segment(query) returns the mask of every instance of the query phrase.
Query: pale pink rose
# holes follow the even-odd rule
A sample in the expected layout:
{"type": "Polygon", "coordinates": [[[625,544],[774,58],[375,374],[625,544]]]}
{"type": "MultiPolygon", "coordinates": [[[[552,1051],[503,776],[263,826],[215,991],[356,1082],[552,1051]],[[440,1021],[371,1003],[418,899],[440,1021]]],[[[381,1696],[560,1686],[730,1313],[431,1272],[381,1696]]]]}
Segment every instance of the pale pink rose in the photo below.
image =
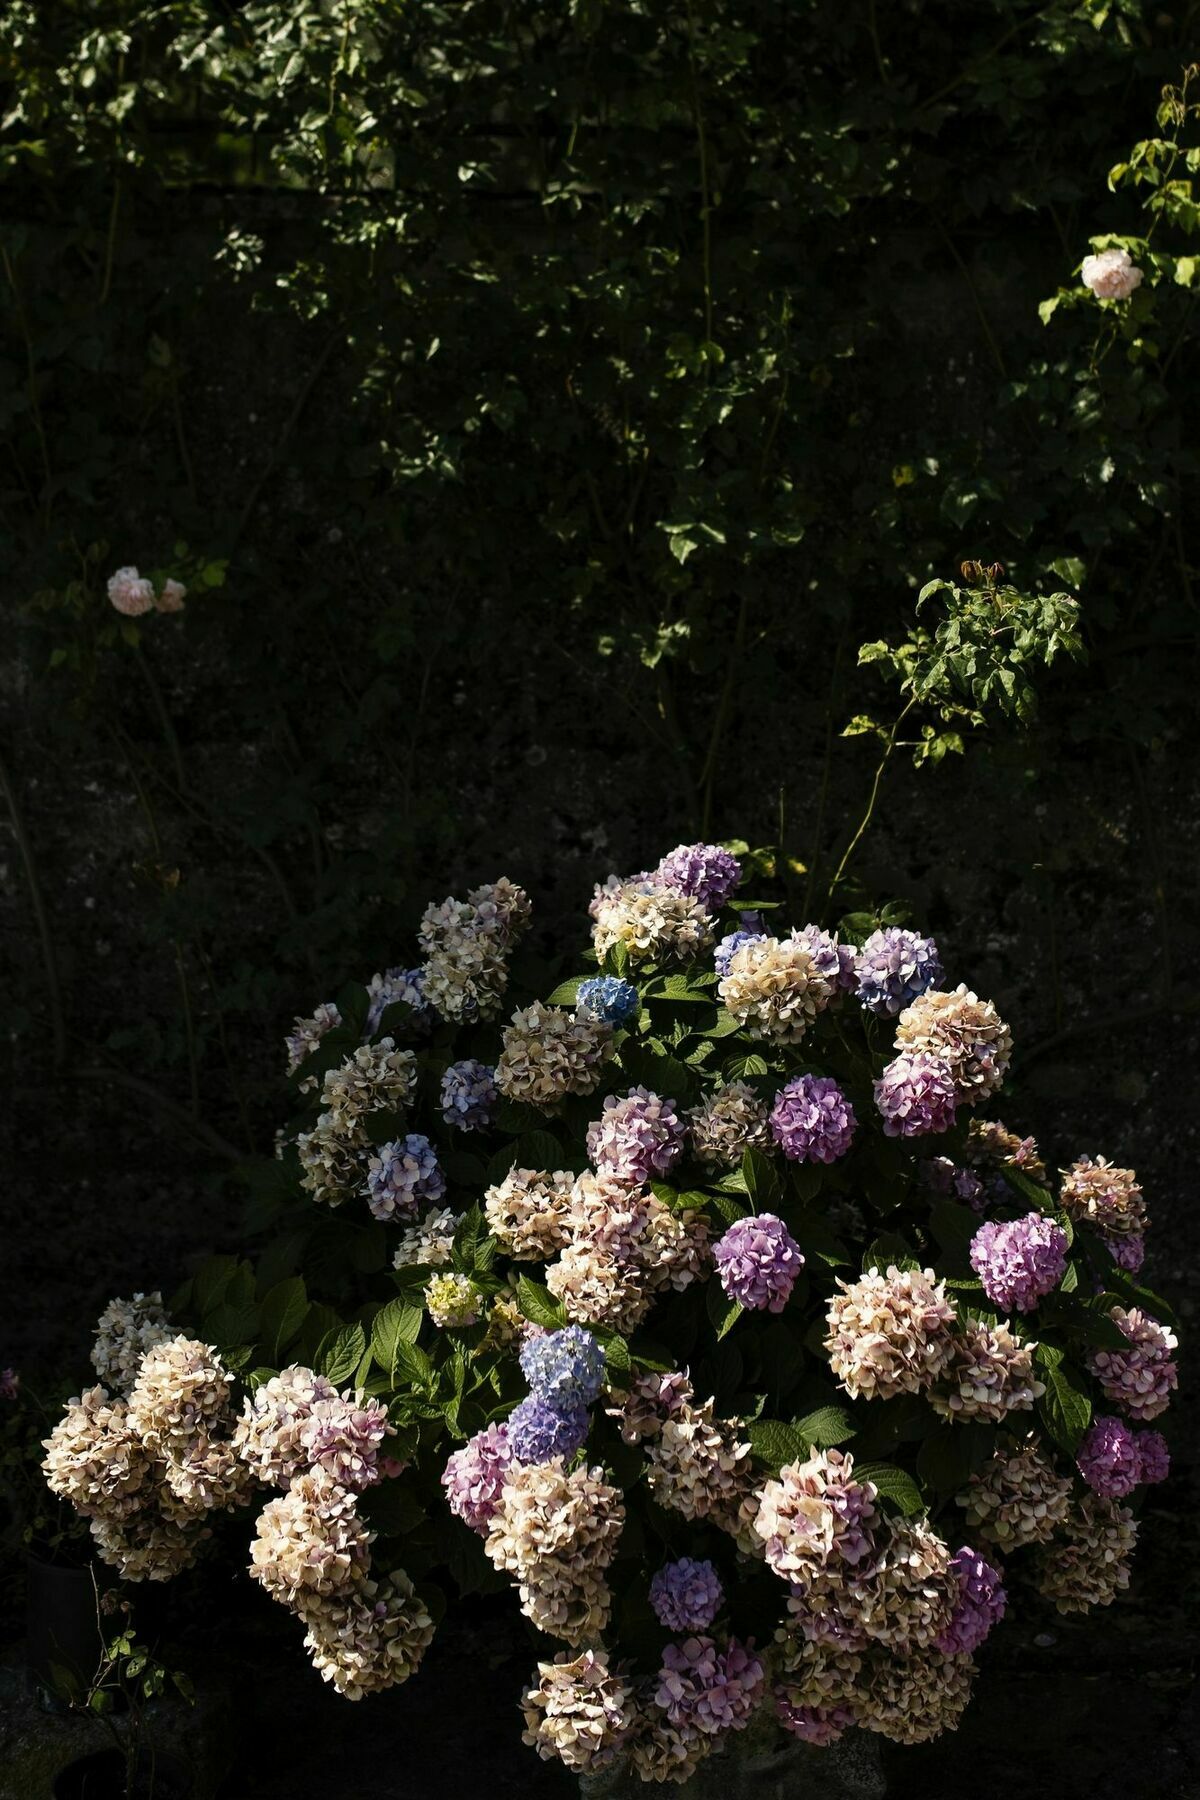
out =
{"type": "Polygon", "coordinates": [[[185,585],[172,579],[164,581],[162,592],[155,600],[156,609],[164,613],[175,613],[183,610],[187,590],[185,585]]]}
{"type": "Polygon", "coordinates": [[[1122,248],[1111,248],[1084,258],[1081,271],[1082,283],[1099,299],[1126,299],[1143,281],[1143,271],[1133,263],[1127,251],[1122,248]]]}
{"type": "Polygon", "coordinates": [[[153,584],[149,579],[140,577],[136,566],[127,566],[118,569],[107,582],[107,591],[111,603],[116,610],[126,616],[141,616],[155,607],[155,596],[153,584]]]}

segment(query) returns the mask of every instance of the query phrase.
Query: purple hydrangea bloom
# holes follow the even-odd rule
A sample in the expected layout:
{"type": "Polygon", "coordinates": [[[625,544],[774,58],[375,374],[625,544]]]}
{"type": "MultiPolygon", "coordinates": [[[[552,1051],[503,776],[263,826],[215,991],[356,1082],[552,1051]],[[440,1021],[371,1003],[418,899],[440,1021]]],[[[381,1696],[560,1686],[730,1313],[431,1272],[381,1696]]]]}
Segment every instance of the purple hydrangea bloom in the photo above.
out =
{"type": "Polygon", "coordinates": [[[740,863],[730,852],[718,845],[695,844],[678,846],[661,859],[653,877],[657,884],[674,889],[695,898],[710,912],[722,906],[739,884],[742,872],[740,863]]]}
{"type": "Polygon", "coordinates": [[[397,1002],[405,1002],[415,1014],[411,1024],[424,1026],[431,1022],[434,1013],[423,993],[423,973],[420,967],[411,969],[396,968],[373,976],[367,987],[370,1003],[365,1026],[366,1037],[371,1038],[376,1034],[386,1007],[397,1002]]]}
{"type": "Polygon", "coordinates": [[[1170,1469],[1170,1457],[1168,1447],[1162,1434],[1153,1430],[1142,1430],[1136,1433],[1135,1439],[1139,1462],[1139,1481],[1143,1484],[1156,1484],[1166,1479],[1170,1469]]]}
{"type": "Polygon", "coordinates": [[[533,1392],[560,1409],[569,1411],[590,1405],[599,1394],[605,1371],[605,1352],[594,1336],[578,1324],[526,1340],[519,1353],[520,1366],[533,1392]]]}
{"type": "Polygon", "coordinates": [[[1145,1255],[1145,1234],[1132,1233],[1106,1236],[1105,1244],[1117,1265],[1128,1274],[1135,1275],[1141,1270],[1145,1255]]]}
{"type": "Polygon", "coordinates": [[[513,1460],[506,1425],[491,1424],[468,1440],[465,1446],[448,1458],[441,1480],[451,1510],[478,1534],[485,1535],[498,1508],[506,1471],[513,1460]]]}
{"type": "Polygon", "coordinates": [[[723,1588],[712,1562],[683,1557],[660,1568],[652,1579],[649,1592],[651,1605],[661,1624],[672,1631],[703,1631],[713,1622],[722,1604],[723,1588]]]}
{"type": "Polygon", "coordinates": [[[443,1121],[462,1130],[482,1129],[489,1124],[492,1110],[499,1098],[494,1069],[475,1059],[464,1059],[449,1066],[442,1075],[440,1097],[443,1121]]]}
{"type": "Polygon", "coordinates": [[[769,1120],[771,1134],[789,1160],[805,1162],[831,1163],[846,1154],[850,1147],[857,1124],[853,1108],[838,1084],[828,1077],[803,1074],[793,1078],[776,1096],[769,1120]]]}
{"type": "Polygon", "coordinates": [[[705,1636],[693,1636],[666,1647],[654,1697],[673,1725],[711,1735],[744,1728],[758,1703],[764,1680],[763,1664],[753,1653],[753,1640],[743,1644],[731,1638],[724,1652],[718,1652],[715,1641],[705,1636]]]}
{"type": "Polygon", "coordinates": [[[839,943],[837,938],[814,924],[809,924],[792,933],[794,940],[804,944],[809,950],[816,968],[836,992],[847,992],[855,986],[855,950],[852,945],[839,943]]]}
{"type": "Polygon", "coordinates": [[[952,1619],[935,1641],[937,1648],[946,1656],[973,1653],[984,1641],[993,1627],[1004,1615],[1006,1608],[1006,1594],[1000,1573],[972,1549],[964,1546],[951,1559],[951,1570],[958,1576],[959,1597],[952,1619]]]}
{"type": "Polygon", "coordinates": [[[866,1009],[879,1017],[895,1017],[926,990],[939,984],[944,972],[936,944],[933,939],[899,927],[887,927],[869,936],[856,958],[855,977],[858,998],[866,1009]]]}
{"type": "Polygon", "coordinates": [[[923,1052],[898,1054],[884,1069],[880,1078],[874,1082],[875,1103],[882,1117],[884,1135],[908,1137],[943,1133],[954,1124],[957,1101],[957,1091],[951,1071],[941,1060],[923,1052]]]}
{"type": "Polygon", "coordinates": [[[1109,1314],[1127,1341],[1125,1349],[1096,1348],[1086,1356],[1088,1371],[1098,1379],[1106,1397],[1137,1421],[1146,1422],[1164,1412],[1178,1383],[1178,1372],[1172,1353],[1179,1345],[1175,1333],[1138,1308],[1124,1309],[1115,1305],[1109,1314]]]}
{"type": "Polygon", "coordinates": [[[535,1391],[518,1404],[507,1420],[508,1442],[513,1458],[520,1463],[543,1463],[555,1457],[570,1458],[585,1440],[591,1423],[585,1405],[561,1410],[535,1391]]]}
{"type": "Polygon", "coordinates": [[[369,1162],[367,1185],[370,1210],[377,1219],[387,1220],[397,1215],[408,1218],[416,1216],[423,1206],[442,1198],[446,1189],[445,1178],[429,1139],[421,1134],[410,1134],[405,1137],[382,1145],[369,1162]]]}
{"type": "Polygon", "coordinates": [[[607,1096],[602,1117],[590,1125],[587,1135],[587,1152],[595,1168],[636,1186],[666,1175],[683,1154],[688,1122],[680,1117],[674,1102],[639,1085],[622,1097],[607,1096]]]}
{"type": "Polygon", "coordinates": [[[776,1690],[775,1701],[776,1718],[782,1728],[804,1741],[819,1747],[827,1747],[840,1740],[848,1726],[855,1722],[855,1715],[849,1707],[839,1704],[831,1707],[795,1706],[789,1701],[783,1687],[776,1690]]]}
{"type": "Polygon", "coordinates": [[[923,1161],[919,1166],[919,1173],[924,1185],[936,1194],[954,1197],[981,1213],[986,1209],[987,1193],[984,1184],[975,1171],[965,1166],[955,1164],[951,1158],[943,1156],[923,1161]]]}
{"type": "Polygon", "coordinates": [[[1103,1498],[1123,1498],[1132,1492],[1141,1480],[1142,1461],[1135,1433],[1123,1420],[1111,1415],[1102,1415],[1096,1417],[1080,1443],[1076,1460],[1081,1474],[1091,1489],[1103,1498]]]}
{"type": "Polygon", "coordinates": [[[721,1284],[728,1297],[748,1308],[781,1312],[804,1265],[804,1256],[782,1220],[769,1212],[745,1217],[732,1224],[716,1244],[713,1253],[721,1284]]]}
{"type": "Polygon", "coordinates": [[[1003,1222],[986,1221],[975,1234],[970,1247],[970,1260],[990,1300],[1003,1309],[1030,1312],[1041,1298],[1057,1287],[1066,1266],[1068,1239],[1060,1225],[1035,1210],[1015,1220],[1003,1222]]]}
{"type": "Polygon", "coordinates": [[[714,955],[714,961],[717,973],[723,978],[728,974],[730,961],[737,951],[747,943],[761,941],[769,934],[759,930],[741,929],[725,936],[717,945],[714,955]]]}
{"type": "Polygon", "coordinates": [[[627,981],[611,976],[600,976],[581,983],[577,991],[576,1008],[578,1014],[619,1026],[636,1017],[640,1007],[640,999],[637,988],[627,981]]]}

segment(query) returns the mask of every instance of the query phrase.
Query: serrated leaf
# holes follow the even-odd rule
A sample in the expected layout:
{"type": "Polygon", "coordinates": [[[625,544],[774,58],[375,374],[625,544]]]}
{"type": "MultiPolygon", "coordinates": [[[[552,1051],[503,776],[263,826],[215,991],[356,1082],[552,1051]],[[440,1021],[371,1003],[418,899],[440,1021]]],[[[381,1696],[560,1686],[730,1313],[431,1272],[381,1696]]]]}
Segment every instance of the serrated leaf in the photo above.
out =
{"type": "Polygon", "coordinates": [[[874,1484],[881,1498],[892,1501],[907,1516],[924,1510],[925,1502],[918,1485],[911,1475],[897,1466],[885,1463],[855,1464],[853,1479],[874,1484]]]}
{"type": "Polygon", "coordinates": [[[845,1409],[835,1406],[823,1406],[796,1420],[795,1429],[812,1445],[823,1449],[835,1447],[854,1437],[858,1428],[853,1418],[845,1409]]]}
{"type": "Polygon", "coordinates": [[[584,974],[569,978],[561,983],[550,993],[545,1003],[552,1006],[572,1007],[577,1004],[579,987],[586,981],[595,977],[584,974]]]}
{"type": "Polygon", "coordinates": [[[396,1353],[399,1342],[414,1343],[419,1334],[424,1314],[422,1308],[398,1297],[384,1304],[372,1322],[371,1345],[373,1357],[394,1384],[397,1374],[396,1353]]]}
{"type": "Polygon", "coordinates": [[[260,1308],[259,1331],[262,1353],[276,1366],[282,1366],[285,1351],[301,1331],[308,1311],[307,1290],[302,1276],[292,1276],[279,1281],[264,1295],[260,1308]]]}
{"type": "Polygon", "coordinates": [[[346,1383],[353,1377],[367,1349],[366,1333],[360,1323],[341,1326],[329,1332],[318,1348],[315,1367],[336,1386],[346,1383]]]}
{"type": "Polygon", "coordinates": [[[728,1297],[717,1278],[708,1282],[706,1290],[706,1305],[708,1317],[714,1328],[718,1341],[722,1340],[732,1328],[745,1309],[741,1303],[728,1297]]]}
{"type": "Polygon", "coordinates": [[[1045,1383],[1046,1392],[1037,1403],[1038,1410],[1055,1442],[1073,1457],[1091,1420],[1092,1410],[1091,1402],[1078,1376],[1055,1347],[1040,1344],[1035,1354],[1035,1359],[1045,1383]]]}
{"type": "Polygon", "coordinates": [[[561,1303],[552,1296],[547,1288],[522,1273],[517,1280],[517,1300],[522,1313],[532,1322],[550,1330],[559,1329],[567,1323],[565,1310],[561,1303]]]}
{"type": "Polygon", "coordinates": [[[793,1425],[781,1420],[760,1418],[749,1423],[746,1432],[755,1460],[763,1465],[772,1476],[777,1475],[783,1467],[793,1462],[807,1460],[810,1444],[793,1425]]]}

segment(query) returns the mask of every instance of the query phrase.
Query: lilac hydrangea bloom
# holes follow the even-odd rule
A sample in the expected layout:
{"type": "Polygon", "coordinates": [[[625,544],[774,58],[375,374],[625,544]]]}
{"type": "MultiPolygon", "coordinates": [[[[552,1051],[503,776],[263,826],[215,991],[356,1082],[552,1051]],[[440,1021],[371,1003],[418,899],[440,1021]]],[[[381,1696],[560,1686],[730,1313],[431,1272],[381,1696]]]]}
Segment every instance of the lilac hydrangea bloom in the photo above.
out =
{"type": "Polygon", "coordinates": [[[512,1460],[506,1425],[491,1424],[473,1436],[464,1447],[448,1457],[441,1479],[451,1511],[480,1535],[486,1535],[499,1504],[506,1472],[512,1460]]]}
{"type": "Polygon", "coordinates": [[[651,1582],[649,1594],[652,1607],[662,1626],[674,1631],[703,1631],[713,1622],[722,1604],[723,1588],[712,1562],[685,1557],[666,1564],[657,1571],[651,1582]]]}
{"type": "Polygon", "coordinates": [[[768,935],[761,930],[741,929],[725,936],[717,945],[714,954],[714,961],[717,973],[723,978],[728,974],[730,961],[737,951],[747,943],[761,941],[768,935]]]}
{"type": "Polygon", "coordinates": [[[414,1217],[424,1205],[440,1199],[445,1193],[446,1181],[428,1137],[415,1133],[382,1145],[370,1160],[367,1179],[368,1201],[371,1212],[378,1219],[385,1221],[395,1216],[414,1217]]]}
{"type": "Polygon", "coordinates": [[[882,1116],[884,1135],[907,1137],[943,1133],[954,1124],[958,1096],[951,1070],[941,1060],[924,1052],[898,1054],[873,1084],[876,1107],[882,1116]]]}
{"type": "Polygon", "coordinates": [[[590,1422],[587,1407],[581,1406],[561,1410],[535,1391],[519,1403],[507,1420],[508,1444],[514,1459],[522,1463],[543,1463],[555,1457],[569,1458],[586,1440],[590,1422]]]}
{"type": "Polygon", "coordinates": [[[683,1153],[688,1123],[680,1117],[673,1101],[638,1085],[622,1097],[607,1096],[602,1117],[588,1126],[587,1151],[594,1167],[635,1186],[667,1174],[683,1153]]]}
{"type": "Polygon", "coordinates": [[[361,1490],[379,1479],[378,1450],[387,1429],[388,1419],[387,1406],[375,1398],[336,1395],[330,1399],[316,1399],[300,1431],[300,1440],[310,1467],[323,1470],[334,1478],[338,1485],[349,1490],[361,1490]]]}
{"type": "Polygon", "coordinates": [[[751,1309],[765,1309],[775,1313],[782,1312],[805,1261],[802,1253],[781,1219],[769,1212],[743,1218],[731,1225],[714,1247],[713,1255],[722,1286],[728,1297],[751,1309]]]}
{"type": "Polygon", "coordinates": [[[385,1009],[393,1003],[403,1002],[410,1007],[414,1015],[413,1024],[426,1025],[432,1020],[432,1010],[424,995],[422,971],[420,967],[411,969],[395,968],[372,977],[367,989],[370,1001],[365,1027],[366,1037],[373,1037],[378,1029],[385,1009]]]}
{"type": "Polygon", "coordinates": [[[1076,1460],[1080,1472],[1090,1488],[1103,1498],[1123,1498],[1132,1492],[1141,1480],[1142,1461],[1135,1433],[1123,1420],[1111,1415],[1102,1415],[1096,1417],[1080,1443],[1076,1460]]]}
{"type": "Polygon", "coordinates": [[[612,976],[600,976],[581,983],[577,991],[576,1006],[578,1014],[618,1026],[623,1025],[636,1016],[641,1005],[637,988],[629,982],[612,976]]]}
{"type": "Polygon", "coordinates": [[[604,1378],[605,1352],[594,1336],[579,1325],[570,1326],[529,1339],[522,1346],[519,1356],[520,1366],[532,1391],[563,1411],[590,1405],[598,1395],[604,1378]]]}
{"type": "Polygon", "coordinates": [[[807,945],[816,969],[837,993],[850,991],[855,985],[855,966],[856,952],[852,945],[839,943],[836,937],[814,924],[809,924],[793,933],[794,940],[807,945]]]}
{"type": "Polygon", "coordinates": [[[951,1620],[935,1641],[937,1649],[948,1656],[972,1653],[982,1644],[995,1624],[1004,1616],[1007,1600],[1000,1573],[969,1547],[963,1546],[951,1560],[951,1570],[959,1580],[959,1597],[951,1620]]]}
{"type": "Polygon", "coordinates": [[[1145,1255],[1145,1234],[1131,1233],[1105,1237],[1106,1246],[1118,1266],[1127,1273],[1135,1275],[1139,1272],[1143,1264],[1145,1255]]]}
{"type": "Polygon", "coordinates": [[[1015,1220],[1005,1222],[987,1221],[977,1230],[970,1246],[970,1260],[990,1300],[1003,1309],[1030,1312],[1041,1298],[1057,1287],[1066,1266],[1068,1240],[1061,1226],[1035,1210],[1015,1220]]]}
{"type": "Polygon", "coordinates": [[[892,1017],[897,1015],[922,993],[941,982],[944,971],[936,944],[933,939],[899,927],[887,927],[869,936],[856,958],[855,973],[857,995],[863,1006],[878,1017],[892,1017]]]}
{"type": "Polygon", "coordinates": [[[680,845],[663,857],[654,873],[653,879],[661,886],[672,888],[699,900],[706,910],[713,911],[722,906],[736,888],[741,878],[741,866],[736,857],[719,845],[693,844],[680,845]]]}
{"type": "Polygon", "coordinates": [[[757,1705],[764,1680],[763,1664],[753,1653],[753,1640],[744,1645],[732,1638],[722,1653],[712,1639],[701,1636],[690,1636],[681,1643],[666,1646],[654,1698],[674,1726],[712,1735],[745,1727],[757,1705]]]}
{"type": "Polygon", "coordinates": [[[443,1121],[462,1130],[482,1129],[489,1124],[492,1110],[499,1098],[494,1069],[475,1059],[464,1059],[449,1066],[441,1077],[440,1098],[443,1121]]]}
{"type": "Polygon", "coordinates": [[[769,1120],[771,1134],[787,1158],[793,1161],[831,1163],[845,1155],[850,1147],[857,1124],[853,1109],[838,1083],[828,1077],[803,1074],[793,1078],[776,1096],[769,1120]]]}
{"type": "Polygon", "coordinates": [[[1153,1430],[1142,1430],[1136,1433],[1135,1439],[1139,1462],[1139,1482],[1147,1485],[1159,1483],[1167,1478],[1170,1468],[1170,1457],[1168,1447],[1162,1434],[1153,1430]]]}

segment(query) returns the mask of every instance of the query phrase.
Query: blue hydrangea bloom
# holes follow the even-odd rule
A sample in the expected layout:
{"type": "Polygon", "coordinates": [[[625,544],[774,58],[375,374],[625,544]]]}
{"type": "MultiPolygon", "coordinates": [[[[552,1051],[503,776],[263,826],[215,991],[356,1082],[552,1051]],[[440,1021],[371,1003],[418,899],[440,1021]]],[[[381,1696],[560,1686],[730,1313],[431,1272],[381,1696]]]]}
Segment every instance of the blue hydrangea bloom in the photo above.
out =
{"type": "Polygon", "coordinates": [[[376,1219],[387,1220],[397,1215],[407,1218],[414,1217],[424,1206],[441,1198],[446,1191],[446,1182],[430,1140],[422,1134],[410,1134],[404,1138],[384,1144],[370,1160],[367,1179],[368,1205],[376,1219]]]}
{"type": "Polygon", "coordinates": [[[442,1077],[440,1095],[443,1121],[462,1130],[475,1130],[489,1125],[492,1109],[499,1098],[493,1068],[475,1059],[465,1059],[448,1066],[442,1077]]]}
{"type": "Polygon", "coordinates": [[[602,976],[582,982],[577,991],[577,1010],[580,1014],[619,1026],[636,1017],[640,1006],[639,992],[631,983],[612,976],[602,976]]]}
{"type": "Polygon", "coordinates": [[[605,1352],[593,1335],[579,1325],[571,1325],[560,1330],[526,1340],[520,1352],[520,1367],[534,1393],[560,1409],[584,1408],[597,1398],[604,1378],[605,1352]]]}
{"type": "Polygon", "coordinates": [[[680,1632],[704,1631],[711,1625],[721,1607],[724,1592],[716,1570],[711,1562],[684,1557],[665,1565],[657,1571],[651,1582],[649,1594],[651,1605],[661,1624],[670,1630],[680,1632]]]}
{"type": "Polygon", "coordinates": [[[519,1403],[507,1420],[507,1444],[515,1460],[524,1463],[543,1463],[554,1457],[570,1458],[585,1441],[589,1426],[589,1415],[585,1406],[564,1410],[553,1405],[540,1394],[532,1393],[519,1403]]]}
{"type": "Polygon", "coordinates": [[[855,964],[858,997],[865,1008],[880,1017],[895,1017],[927,990],[941,982],[944,972],[935,940],[899,927],[888,927],[871,934],[861,948],[855,964]]]}
{"type": "Polygon", "coordinates": [[[384,1011],[392,1003],[403,1001],[413,1010],[412,1027],[427,1027],[433,1016],[432,1010],[423,993],[423,972],[419,967],[411,969],[396,968],[373,976],[367,986],[370,1003],[365,1028],[367,1038],[373,1037],[378,1029],[384,1011]]]}

